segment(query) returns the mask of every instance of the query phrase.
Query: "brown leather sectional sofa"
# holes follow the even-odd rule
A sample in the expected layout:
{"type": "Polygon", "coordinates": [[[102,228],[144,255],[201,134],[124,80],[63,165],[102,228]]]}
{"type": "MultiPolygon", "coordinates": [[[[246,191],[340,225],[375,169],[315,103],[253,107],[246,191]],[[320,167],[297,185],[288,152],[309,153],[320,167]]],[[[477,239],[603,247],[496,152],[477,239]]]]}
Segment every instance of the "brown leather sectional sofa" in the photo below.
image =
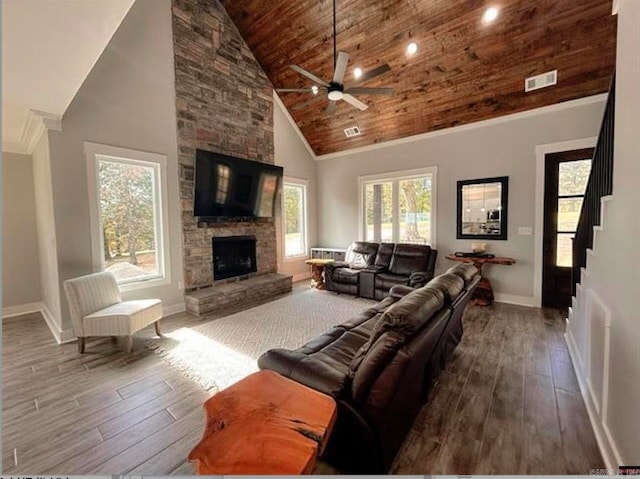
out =
{"type": "Polygon", "coordinates": [[[273,349],[263,354],[258,361],[260,369],[270,369],[335,398],[338,405],[338,417],[324,457],[342,471],[352,473],[378,473],[387,471],[440,372],[462,337],[462,313],[480,278],[478,270],[471,264],[459,264],[417,289],[399,285],[392,288],[389,296],[343,324],[335,327],[296,350],[273,349]]]}
{"type": "Polygon", "coordinates": [[[395,285],[405,285],[417,288],[424,285],[433,278],[437,252],[426,245],[363,242],[359,241],[351,244],[347,251],[344,262],[337,262],[326,265],[325,270],[325,278],[326,288],[331,291],[356,295],[366,298],[381,300],[388,296],[391,288],[395,285]]]}

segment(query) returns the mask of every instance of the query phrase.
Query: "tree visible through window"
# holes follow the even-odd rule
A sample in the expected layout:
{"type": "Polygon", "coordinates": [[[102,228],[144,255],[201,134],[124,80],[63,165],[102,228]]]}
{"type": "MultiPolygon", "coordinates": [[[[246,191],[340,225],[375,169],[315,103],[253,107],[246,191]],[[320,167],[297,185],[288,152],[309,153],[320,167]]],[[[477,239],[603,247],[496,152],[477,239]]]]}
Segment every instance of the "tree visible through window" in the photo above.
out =
{"type": "Polygon", "coordinates": [[[113,273],[119,282],[130,282],[162,276],[161,263],[158,253],[158,205],[157,166],[102,158],[97,159],[97,180],[99,203],[99,215],[103,246],[103,269],[113,273]]]}
{"type": "Polygon", "coordinates": [[[433,218],[432,213],[433,173],[414,175],[404,177],[401,172],[396,176],[362,181],[364,232],[364,238],[369,241],[386,242],[397,242],[419,244],[432,244],[433,218]]]}
{"type": "Polygon", "coordinates": [[[285,181],[284,185],[283,204],[284,208],[283,220],[284,242],[284,253],[285,257],[305,256],[307,252],[306,224],[307,220],[306,203],[306,185],[296,183],[292,183],[285,181]]]}

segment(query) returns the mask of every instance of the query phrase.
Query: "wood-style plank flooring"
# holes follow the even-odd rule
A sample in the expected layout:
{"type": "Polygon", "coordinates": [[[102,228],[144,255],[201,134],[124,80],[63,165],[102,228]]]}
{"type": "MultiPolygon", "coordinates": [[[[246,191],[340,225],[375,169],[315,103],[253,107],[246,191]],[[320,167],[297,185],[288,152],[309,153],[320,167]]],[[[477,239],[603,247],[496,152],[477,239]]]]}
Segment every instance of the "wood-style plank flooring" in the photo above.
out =
{"type": "MultiPolygon", "coordinates": [[[[210,395],[178,372],[173,370],[142,343],[154,334],[151,327],[136,336],[134,353],[126,354],[123,344],[113,344],[110,339],[87,341],[87,354],[79,355],[75,344],[57,345],[39,313],[3,320],[3,382],[2,473],[142,475],[193,474],[185,456],[200,438],[204,425],[201,404],[210,395]]],[[[564,325],[558,312],[496,304],[493,308],[469,307],[465,316],[465,336],[451,363],[436,386],[394,464],[392,472],[407,474],[517,474],[588,474],[589,469],[603,467],[562,335],[564,325]]],[[[164,331],[203,324],[200,320],[181,314],[163,320],[164,331]]],[[[294,288],[294,294],[307,286],[307,282],[294,288]]]]}

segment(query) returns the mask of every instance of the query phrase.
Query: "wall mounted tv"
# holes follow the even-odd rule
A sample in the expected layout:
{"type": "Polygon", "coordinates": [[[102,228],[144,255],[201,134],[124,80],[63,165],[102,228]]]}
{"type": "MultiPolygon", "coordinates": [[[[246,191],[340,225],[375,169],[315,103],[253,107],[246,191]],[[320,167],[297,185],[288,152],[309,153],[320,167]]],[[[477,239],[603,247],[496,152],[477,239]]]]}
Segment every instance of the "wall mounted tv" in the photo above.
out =
{"type": "Polygon", "coordinates": [[[196,157],[194,205],[194,215],[205,221],[220,221],[224,219],[240,219],[273,217],[275,213],[275,202],[281,187],[283,172],[282,167],[201,150],[196,150],[196,157]]]}

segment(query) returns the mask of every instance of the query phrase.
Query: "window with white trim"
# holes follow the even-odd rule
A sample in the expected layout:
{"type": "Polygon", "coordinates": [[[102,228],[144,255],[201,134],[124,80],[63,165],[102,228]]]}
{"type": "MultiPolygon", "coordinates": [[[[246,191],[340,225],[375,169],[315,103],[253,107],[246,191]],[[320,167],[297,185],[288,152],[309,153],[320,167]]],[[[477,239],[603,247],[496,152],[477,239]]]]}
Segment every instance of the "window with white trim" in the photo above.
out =
{"type": "Polygon", "coordinates": [[[283,192],[283,233],[284,257],[288,259],[306,257],[308,249],[307,240],[307,226],[308,222],[307,199],[307,182],[303,180],[298,180],[290,178],[285,178],[283,192]]]}
{"type": "Polygon", "coordinates": [[[92,246],[94,271],[111,271],[123,289],[145,286],[157,281],[168,282],[168,267],[166,187],[166,156],[96,144],[86,143],[85,150],[87,157],[92,233],[92,246]]]}
{"type": "Polygon", "coordinates": [[[436,167],[360,177],[360,237],[366,241],[423,244],[435,246],[436,167]]]}

